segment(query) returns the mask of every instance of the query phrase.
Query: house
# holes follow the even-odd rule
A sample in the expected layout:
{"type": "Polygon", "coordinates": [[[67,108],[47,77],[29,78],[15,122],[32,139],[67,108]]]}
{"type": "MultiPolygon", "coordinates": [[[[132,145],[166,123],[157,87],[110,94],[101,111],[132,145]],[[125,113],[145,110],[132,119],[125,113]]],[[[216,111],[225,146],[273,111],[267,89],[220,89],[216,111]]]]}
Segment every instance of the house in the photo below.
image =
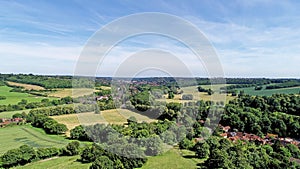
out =
{"type": "Polygon", "coordinates": [[[194,140],[196,143],[204,140],[203,138],[195,138],[195,140],[194,140]]]}
{"type": "Polygon", "coordinates": [[[227,133],[223,133],[219,135],[222,136],[220,137],[227,138],[227,133]]]}
{"type": "Polygon", "coordinates": [[[110,98],[107,96],[99,96],[101,97],[96,97],[96,101],[104,100],[108,100],[110,98]]]}
{"type": "Polygon", "coordinates": [[[0,118],[0,127],[4,127],[12,123],[16,123],[17,124],[21,123],[25,121],[23,118],[18,118],[6,119],[2,118],[1,120],[0,118]]]}

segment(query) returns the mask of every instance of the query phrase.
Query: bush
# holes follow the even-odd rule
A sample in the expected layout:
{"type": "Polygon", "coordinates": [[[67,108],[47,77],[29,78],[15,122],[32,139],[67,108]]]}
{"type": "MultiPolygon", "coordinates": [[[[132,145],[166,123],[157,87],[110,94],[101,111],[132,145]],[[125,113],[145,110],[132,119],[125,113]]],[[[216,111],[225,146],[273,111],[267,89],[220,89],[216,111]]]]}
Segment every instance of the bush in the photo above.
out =
{"type": "Polygon", "coordinates": [[[193,100],[193,95],[191,94],[186,94],[182,95],[182,100],[193,100]]]}

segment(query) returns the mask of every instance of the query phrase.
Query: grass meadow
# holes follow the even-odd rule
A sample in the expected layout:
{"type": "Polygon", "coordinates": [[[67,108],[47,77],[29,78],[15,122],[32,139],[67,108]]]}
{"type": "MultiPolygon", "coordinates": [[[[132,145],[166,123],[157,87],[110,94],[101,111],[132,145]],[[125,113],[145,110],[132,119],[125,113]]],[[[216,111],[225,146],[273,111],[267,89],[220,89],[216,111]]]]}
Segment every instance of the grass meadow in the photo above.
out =
{"type": "MultiPolygon", "coordinates": [[[[43,99],[44,99],[48,97],[44,97],[36,96],[26,93],[15,92],[11,92],[9,91],[13,88],[6,86],[0,86],[0,96],[4,96],[7,98],[3,100],[0,100],[0,105],[6,105],[10,104],[12,105],[16,104],[22,100],[23,99],[27,100],[29,102],[39,102],[43,99]]],[[[52,98],[47,98],[49,99],[54,99],[52,98]]]]}
{"type": "Polygon", "coordinates": [[[0,128],[0,136],[1,140],[0,145],[0,154],[2,154],[7,151],[11,149],[17,148],[25,144],[35,147],[62,147],[66,145],[69,141],[63,136],[53,135],[49,135],[45,133],[42,129],[32,127],[31,125],[20,125],[16,126],[8,126],[4,128],[0,128]]]}
{"type": "Polygon", "coordinates": [[[55,157],[48,159],[43,160],[36,162],[31,163],[24,166],[19,166],[14,169],[88,169],[91,164],[81,164],[83,163],[76,161],[81,157],[77,156],[66,156],[64,157],[55,157]]]}

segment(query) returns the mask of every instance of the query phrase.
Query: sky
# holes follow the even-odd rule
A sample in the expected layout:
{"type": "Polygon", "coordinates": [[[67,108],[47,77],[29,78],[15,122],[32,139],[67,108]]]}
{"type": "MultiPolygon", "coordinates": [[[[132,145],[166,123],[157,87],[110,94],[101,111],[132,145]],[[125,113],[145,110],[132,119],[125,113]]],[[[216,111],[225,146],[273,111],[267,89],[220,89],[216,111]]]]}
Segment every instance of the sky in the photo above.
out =
{"type": "MultiPolygon", "coordinates": [[[[87,2],[82,0],[54,0],[50,1],[22,0],[17,1],[7,0],[1,0],[0,5],[0,73],[63,74],[72,75],[75,69],[81,53],[88,41],[97,31],[113,21],[128,15],[147,12],[156,12],[174,15],[188,21],[196,26],[210,42],[216,51],[226,77],[293,77],[300,78],[300,1],[278,0],[232,0],[228,1],[206,0],[150,0],[96,0],[87,2]]],[[[193,58],[193,53],[173,39],[155,35],[144,35],[136,37],[131,37],[116,46],[106,55],[97,72],[97,76],[112,76],[116,70],[127,58],[141,50],[150,49],[160,49],[166,51],[170,51],[185,63],[194,76],[208,76],[204,66],[195,62],[193,58]]]]}

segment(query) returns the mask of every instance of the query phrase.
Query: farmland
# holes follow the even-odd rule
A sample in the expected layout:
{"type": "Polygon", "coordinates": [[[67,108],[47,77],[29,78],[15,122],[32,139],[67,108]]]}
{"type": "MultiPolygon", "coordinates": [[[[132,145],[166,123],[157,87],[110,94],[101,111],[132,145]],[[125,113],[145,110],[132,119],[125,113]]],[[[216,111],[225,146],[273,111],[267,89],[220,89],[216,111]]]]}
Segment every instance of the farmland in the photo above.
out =
{"type": "Polygon", "coordinates": [[[27,90],[45,90],[45,88],[37,85],[33,85],[29,84],[19,83],[7,81],[8,84],[12,86],[22,87],[27,90]]]}
{"type": "MultiPolygon", "coordinates": [[[[6,97],[6,99],[2,100],[0,100],[0,105],[5,105],[12,104],[10,105],[16,104],[22,100],[23,99],[27,100],[29,102],[40,102],[41,100],[47,98],[45,97],[36,96],[26,93],[15,92],[11,92],[9,91],[13,88],[6,86],[0,86],[0,95],[6,97]]],[[[49,98],[50,100],[54,98],[49,98]]]]}
{"type": "Polygon", "coordinates": [[[50,147],[54,146],[57,147],[61,147],[65,146],[68,142],[63,136],[51,135],[47,135],[43,130],[32,127],[29,125],[22,125],[20,126],[14,126],[10,127],[0,128],[0,136],[1,140],[0,147],[0,154],[2,154],[7,151],[11,149],[13,149],[25,144],[29,145],[33,147],[50,147]]]}

